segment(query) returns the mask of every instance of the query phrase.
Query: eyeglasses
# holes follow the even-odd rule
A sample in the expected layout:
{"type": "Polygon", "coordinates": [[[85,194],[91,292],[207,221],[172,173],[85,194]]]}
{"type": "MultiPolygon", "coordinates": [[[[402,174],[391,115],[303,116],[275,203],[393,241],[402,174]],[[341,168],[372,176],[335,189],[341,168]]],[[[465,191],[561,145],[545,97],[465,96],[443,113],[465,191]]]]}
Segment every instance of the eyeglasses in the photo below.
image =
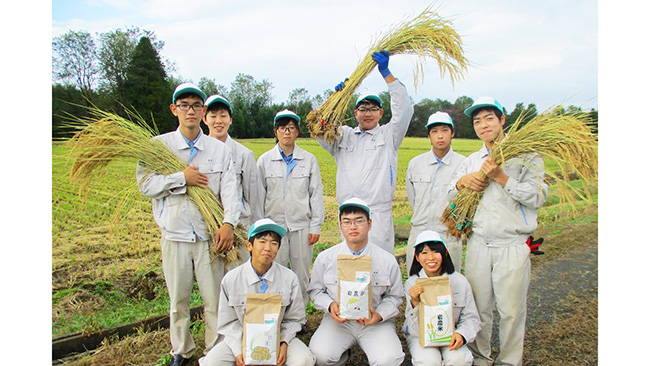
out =
{"type": "Polygon", "coordinates": [[[367,223],[367,220],[364,218],[357,218],[353,220],[347,219],[342,219],[341,222],[341,226],[344,227],[350,227],[353,223],[358,227],[367,223]]]}
{"type": "Polygon", "coordinates": [[[286,126],[281,126],[277,128],[277,131],[281,133],[286,133],[286,131],[290,131],[291,133],[295,132],[298,128],[296,126],[292,125],[288,125],[286,126]]]}
{"type": "Polygon", "coordinates": [[[176,107],[183,111],[187,111],[191,108],[195,111],[201,110],[204,106],[204,105],[200,103],[196,103],[191,105],[189,104],[182,104],[176,105],[176,107]]]}
{"type": "Polygon", "coordinates": [[[356,109],[357,111],[362,113],[369,112],[376,112],[380,110],[381,110],[381,108],[375,107],[369,108],[361,107],[356,109]]]}

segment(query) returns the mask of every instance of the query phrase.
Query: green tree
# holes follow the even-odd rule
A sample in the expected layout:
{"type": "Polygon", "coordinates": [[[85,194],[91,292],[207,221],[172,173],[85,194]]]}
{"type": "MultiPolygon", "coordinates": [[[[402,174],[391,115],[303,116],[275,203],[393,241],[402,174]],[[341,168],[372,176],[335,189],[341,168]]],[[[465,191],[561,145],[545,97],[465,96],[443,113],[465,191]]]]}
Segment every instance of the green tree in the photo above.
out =
{"type": "Polygon", "coordinates": [[[238,138],[273,137],[273,119],[276,112],[272,106],[272,93],[273,85],[268,80],[256,81],[253,76],[239,73],[231,85],[230,90],[227,97],[233,108],[233,123],[230,130],[232,136],[238,138]]]}
{"type": "Polygon", "coordinates": [[[153,46],[148,37],[142,37],[135,49],[126,71],[126,77],[124,85],[125,106],[135,109],[141,116],[151,124],[155,123],[160,133],[171,131],[177,127],[174,116],[170,113],[169,108],[173,91],[166,79],[166,73],[157,51],[153,46]]]}
{"type": "Polygon", "coordinates": [[[207,96],[215,95],[216,94],[224,96],[227,95],[227,88],[221,84],[217,84],[214,79],[209,79],[206,77],[202,77],[199,81],[197,85],[207,96]]]}
{"type": "Polygon", "coordinates": [[[54,82],[59,82],[65,85],[73,85],[79,89],[86,98],[90,98],[92,91],[95,87],[100,72],[95,42],[92,36],[87,31],[73,31],[71,30],[64,34],[54,38],[52,44],[53,50],[52,69],[54,82]]]}

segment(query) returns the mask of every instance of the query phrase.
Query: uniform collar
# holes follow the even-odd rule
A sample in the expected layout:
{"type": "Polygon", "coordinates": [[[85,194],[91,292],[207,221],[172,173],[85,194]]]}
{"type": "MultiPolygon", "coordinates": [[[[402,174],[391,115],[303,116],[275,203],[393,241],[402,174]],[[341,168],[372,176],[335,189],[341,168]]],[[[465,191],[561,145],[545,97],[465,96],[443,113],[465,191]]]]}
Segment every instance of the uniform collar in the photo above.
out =
{"type": "MultiPolygon", "coordinates": [[[[250,259],[246,262],[245,269],[245,275],[246,281],[248,285],[253,285],[260,282],[260,278],[253,267],[250,259]]],[[[264,280],[272,284],[277,269],[277,265],[274,261],[271,266],[263,276],[264,280]]]]}
{"type": "MultiPolygon", "coordinates": [[[[449,165],[453,151],[453,147],[452,149],[450,145],[450,148],[446,155],[441,159],[440,159],[444,165],[449,165]]],[[[428,159],[428,163],[431,164],[437,164],[438,161],[435,154],[431,148],[429,151],[428,159]]]]}
{"type": "MultiPolygon", "coordinates": [[[[184,136],[181,132],[179,127],[174,132],[175,136],[174,143],[174,147],[179,150],[188,149],[190,148],[186,142],[186,138],[184,136]]],[[[196,142],[194,146],[199,150],[204,150],[204,145],[203,132],[199,129],[199,133],[196,138],[196,142]]]]}
{"type": "Polygon", "coordinates": [[[365,133],[369,134],[374,135],[379,131],[380,126],[378,123],[373,129],[365,131],[363,130],[358,126],[353,129],[353,132],[356,134],[365,134],[365,133]]]}
{"type": "MultiPolygon", "coordinates": [[[[270,151],[271,156],[271,160],[283,160],[280,150],[279,144],[276,144],[274,148],[270,151]]],[[[296,145],[294,145],[294,149],[292,153],[293,155],[293,159],[296,160],[300,160],[304,158],[303,150],[296,145]]]]}

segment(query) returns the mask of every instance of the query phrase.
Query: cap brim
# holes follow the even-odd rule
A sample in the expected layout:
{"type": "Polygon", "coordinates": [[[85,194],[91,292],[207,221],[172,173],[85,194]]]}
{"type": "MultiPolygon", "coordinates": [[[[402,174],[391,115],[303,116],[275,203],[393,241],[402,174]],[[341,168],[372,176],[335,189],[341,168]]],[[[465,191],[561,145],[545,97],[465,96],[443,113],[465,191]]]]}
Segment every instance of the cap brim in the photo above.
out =
{"type": "Polygon", "coordinates": [[[342,210],[348,207],[355,207],[359,208],[363,210],[370,216],[370,211],[368,207],[359,204],[353,203],[344,203],[339,206],[339,212],[340,214],[342,210]]]}
{"type": "MultiPolygon", "coordinates": [[[[470,107],[465,110],[464,113],[466,116],[471,117],[473,112],[477,109],[483,108],[486,107],[490,107],[498,109],[500,109],[500,107],[494,104],[488,103],[483,103],[481,104],[477,104],[470,107]]],[[[503,111],[501,108],[501,112],[503,113],[503,111]]]]}
{"type": "Polygon", "coordinates": [[[174,103],[177,99],[177,97],[181,95],[186,93],[190,93],[195,94],[202,98],[203,102],[204,100],[204,103],[207,97],[205,93],[199,89],[192,87],[187,87],[177,91],[173,94],[173,98],[172,103],[174,103]]]}
{"type": "Polygon", "coordinates": [[[299,124],[300,122],[300,117],[296,115],[292,114],[280,114],[282,115],[277,115],[274,119],[274,126],[280,118],[291,118],[299,124]]]}
{"type": "Polygon", "coordinates": [[[286,229],[280,225],[276,224],[268,223],[270,224],[264,224],[258,227],[257,227],[250,233],[248,238],[249,240],[256,235],[263,232],[267,231],[271,231],[275,232],[280,235],[281,238],[285,236],[286,234],[286,229]]]}
{"type": "Polygon", "coordinates": [[[358,99],[355,105],[355,107],[358,107],[359,104],[365,100],[371,100],[378,103],[379,107],[382,107],[382,102],[381,98],[375,95],[365,95],[367,96],[363,96],[363,98],[358,99]]]}

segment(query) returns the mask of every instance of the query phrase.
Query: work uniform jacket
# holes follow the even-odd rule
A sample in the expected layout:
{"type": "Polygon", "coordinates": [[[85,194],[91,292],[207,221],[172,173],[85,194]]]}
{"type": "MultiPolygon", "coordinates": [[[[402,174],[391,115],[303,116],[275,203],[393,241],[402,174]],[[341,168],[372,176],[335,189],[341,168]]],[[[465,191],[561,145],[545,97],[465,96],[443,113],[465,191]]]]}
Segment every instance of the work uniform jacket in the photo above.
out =
{"type": "MultiPolygon", "coordinates": [[[[229,272],[223,277],[220,293],[217,332],[224,338],[219,342],[224,341],[235,356],[242,353],[242,344],[244,317],[246,310],[246,294],[251,293],[260,293],[261,281],[249,260],[229,272]]],[[[263,277],[268,286],[264,294],[281,294],[282,300],[280,319],[280,333],[279,342],[285,342],[289,344],[296,334],[306,322],[305,308],[297,276],[289,269],[274,262],[263,277]]]]}
{"type": "MultiPolygon", "coordinates": [[[[382,316],[383,321],[387,321],[397,315],[404,296],[403,288],[401,284],[401,272],[394,256],[372,243],[368,243],[361,255],[366,255],[372,258],[370,283],[372,300],[371,305],[373,309],[382,316]]],[[[339,302],[337,258],[339,254],[348,255],[353,254],[345,241],[339,244],[329,248],[319,254],[314,263],[312,270],[312,276],[308,291],[315,307],[329,315],[329,307],[332,302],[339,302]]]]}
{"type": "Polygon", "coordinates": [[[233,139],[228,135],[224,143],[230,148],[233,162],[233,168],[236,178],[238,195],[241,196],[240,205],[241,212],[240,221],[244,226],[248,227],[254,222],[264,217],[263,214],[263,207],[262,194],[260,190],[258,171],[254,154],[250,149],[233,139]]]}
{"type": "Polygon", "coordinates": [[[406,185],[407,197],[413,211],[413,215],[410,222],[412,229],[437,231],[442,236],[446,235],[447,227],[439,220],[450,201],[448,195],[448,188],[455,172],[467,158],[455,152],[450,148],[447,154],[438,162],[432,149],[415,157],[409,162],[406,175],[406,185]]]}
{"type": "MultiPolygon", "coordinates": [[[[182,171],[166,175],[148,172],[143,164],[139,163],[137,168],[136,175],[140,191],[147,197],[152,198],[152,209],[155,221],[160,227],[163,238],[174,241],[187,242],[195,242],[198,235],[199,240],[210,240],[205,222],[197,207],[188,196],[185,178],[182,171]]],[[[240,197],[237,193],[236,184],[236,179],[232,165],[231,152],[224,143],[200,132],[196,144],[197,152],[188,165],[198,167],[199,172],[206,174],[208,178],[208,189],[212,190],[221,200],[224,211],[223,221],[236,226],[240,215],[240,197]]],[[[179,129],[153,138],[165,144],[181,161],[187,163],[190,155],[190,148],[181,133],[179,129]]]]}
{"type": "Polygon", "coordinates": [[[365,132],[358,127],[341,126],[339,131],[342,135],[332,144],[325,142],[323,138],[317,138],[318,143],[333,156],[337,165],[336,188],[336,199],[340,204],[353,197],[359,198],[366,202],[372,212],[380,212],[391,211],[397,176],[397,157],[398,149],[405,136],[414,112],[413,106],[404,85],[396,80],[388,84],[391,100],[391,110],[392,116],[388,124],[378,125],[374,128],[365,132]]]}
{"type": "MultiPolygon", "coordinates": [[[[546,201],[548,187],[544,180],[544,162],[538,155],[534,154],[508,160],[501,166],[509,178],[504,188],[498,183],[491,181],[485,188],[472,222],[473,235],[479,235],[487,245],[504,246],[523,244],[537,227],[537,218],[538,210],[546,201]]],[[[456,184],[459,178],[469,173],[479,171],[484,161],[490,155],[488,150],[484,144],[480,150],[470,155],[457,171],[448,188],[452,198],[457,193],[456,184]]]]}
{"type": "MultiPolygon", "coordinates": [[[[470,285],[466,278],[455,270],[449,277],[450,288],[452,293],[453,309],[453,315],[455,331],[463,336],[468,344],[473,342],[480,328],[480,320],[470,285]]],[[[410,288],[415,285],[418,278],[426,278],[428,277],[424,269],[421,269],[417,275],[410,276],[404,284],[404,289],[406,297],[405,319],[402,330],[405,334],[417,337],[419,336],[419,308],[421,303],[414,308],[411,303],[410,288]]]]}
{"type": "Polygon", "coordinates": [[[310,234],[320,234],[320,229],[324,220],[323,187],[318,163],[314,155],[302,149],[296,145],[293,151],[293,158],[296,162],[295,167],[288,173],[288,166],[281,156],[279,144],[260,156],[257,163],[264,202],[264,216],[270,218],[280,225],[285,226],[290,232],[308,228],[310,234]]]}

